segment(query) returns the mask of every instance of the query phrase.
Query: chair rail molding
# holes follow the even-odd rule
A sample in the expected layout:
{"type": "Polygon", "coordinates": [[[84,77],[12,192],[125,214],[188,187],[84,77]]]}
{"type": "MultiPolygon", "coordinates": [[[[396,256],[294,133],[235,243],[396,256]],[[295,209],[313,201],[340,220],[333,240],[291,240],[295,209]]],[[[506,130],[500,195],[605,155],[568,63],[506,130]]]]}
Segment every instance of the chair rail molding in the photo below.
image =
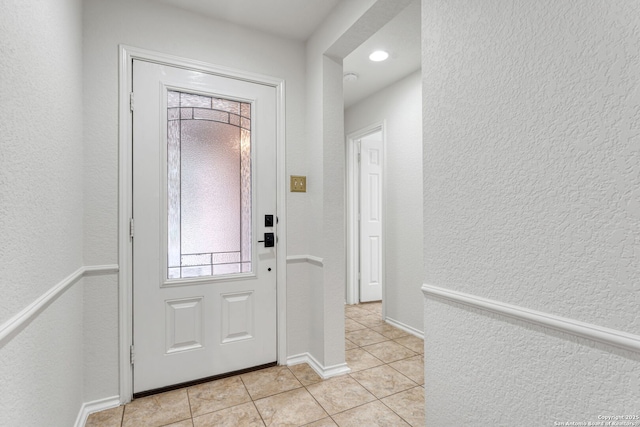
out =
{"type": "Polygon", "coordinates": [[[640,336],[625,332],[567,318],[481,297],[426,284],[423,284],[422,290],[425,297],[442,299],[465,305],[482,310],[492,312],[537,325],[549,328],[572,335],[577,336],[635,352],[640,352],[640,336]]]}
{"type": "Polygon", "coordinates": [[[83,277],[99,275],[113,274],[119,272],[119,266],[114,263],[109,265],[104,265],[82,266],[55,285],[18,313],[9,319],[0,326],[0,347],[13,338],[15,334],[21,330],[69,288],[83,277]]]}

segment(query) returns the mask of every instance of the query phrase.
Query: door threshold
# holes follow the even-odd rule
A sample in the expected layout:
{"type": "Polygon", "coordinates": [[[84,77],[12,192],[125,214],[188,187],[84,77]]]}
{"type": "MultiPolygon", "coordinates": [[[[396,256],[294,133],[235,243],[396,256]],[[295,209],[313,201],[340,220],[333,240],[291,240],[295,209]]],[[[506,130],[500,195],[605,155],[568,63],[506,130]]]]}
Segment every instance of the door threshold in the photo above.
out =
{"type": "Polygon", "coordinates": [[[136,399],[162,393],[179,389],[189,387],[216,380],[260,370],[272,367],[277,366],[277,361],[253,367],[226,373],[203,378],[163,387],[145,391],[139,392],[133,394],[133,399],[136,399]]]}

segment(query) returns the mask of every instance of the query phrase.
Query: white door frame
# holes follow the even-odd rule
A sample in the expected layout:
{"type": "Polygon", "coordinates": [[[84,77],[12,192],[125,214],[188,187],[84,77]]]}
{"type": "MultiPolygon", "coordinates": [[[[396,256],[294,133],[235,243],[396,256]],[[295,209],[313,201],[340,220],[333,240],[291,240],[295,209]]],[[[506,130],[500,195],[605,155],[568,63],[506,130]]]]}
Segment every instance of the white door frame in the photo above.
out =
{"type": "Polygon", "coordinates": [[[277,360],[279,365],[286,364],[286,188],[285,151],[285,81],[281,79],[218,66],[203,62],[124,45],[119,45],[119,223],[118,232],[119,266],[119,351],[120,403],[130,402],[133,395],[133,371],[130,362],[130,352],[133,336],[132,274],[133,258],[129,224],[133,209],[132,174],[132,128],[130,96],[132,88],[132,60],[137,59],[177,67],[270,86],[276,88],[277,108],[277,142],[277,213],[278,223],[277,244],[278,248],[277,267],[277,360]]]}
{"type": "Polygon", "coordinates": [[[359,226],[358,221],[359,201],[359,178],[358,149],[356,141],[368,135],[380,131],[382,135],[383,156],[382,189],[382,239],[381,252],[382,274],[382,297],[383,305],[382,310],[383,318],[385,318],[386,283],[385,264],[386,220],[386,141],[385,122],[383,121],[368,126],[347,135],[347,154],[346,158],[347,170],[347,279],[346,300],[347,304],[357,304],[359,300],[359,280],[358,276],[359,270],[359,226]]]}

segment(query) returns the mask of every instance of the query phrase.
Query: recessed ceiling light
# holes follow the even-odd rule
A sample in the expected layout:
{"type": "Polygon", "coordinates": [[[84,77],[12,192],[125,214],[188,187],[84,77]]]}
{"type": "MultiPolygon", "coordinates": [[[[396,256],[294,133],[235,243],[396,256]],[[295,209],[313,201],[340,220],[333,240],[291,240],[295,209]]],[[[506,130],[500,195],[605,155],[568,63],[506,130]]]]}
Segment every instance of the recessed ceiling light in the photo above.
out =
{"type": "Polygon", "coordinates": [[[389,56],[388,52],[382,50],[378,50],[370,54],[369,58],[371,61],[378,62],[386,60],[389,56]]]}

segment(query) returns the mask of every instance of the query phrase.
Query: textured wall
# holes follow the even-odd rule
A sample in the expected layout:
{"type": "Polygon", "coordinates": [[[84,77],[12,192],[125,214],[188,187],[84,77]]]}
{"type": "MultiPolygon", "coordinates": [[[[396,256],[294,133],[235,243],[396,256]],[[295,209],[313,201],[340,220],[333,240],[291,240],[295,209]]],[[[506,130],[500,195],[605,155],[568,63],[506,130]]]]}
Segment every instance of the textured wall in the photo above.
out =
{"type": "MultiPolygon", "coordinates": [[[[81,0],[25,1],[6,1],[1,2],[0,25],[0,203],[0,262],[2,277],[0,281],[0,324],[12,317],[82,265],[82,119],[81,0]]],[[[10,340],[0,345],[0,426],[73,425],[82,400],[82,281],[79,281],[10,340]]]]}
{"type": "Polygon", "coordinates": [[[344,293],[346,273],[345,209],[345,168],[344,117],[342,102],[342,64],[326,56],[323,59],[323,94],[324,98],[323,109],[323,231],[322,235],[323,243],[322,252],[324,260],[324,282],[323,291],[325,331],[323,341],[325,348],[323,360],[326,367],[344,363],[344,293]]]}
{"type": "Polygon", "coordinates": [[[82,292],[83,281],[80,280],[43,311],[24,329],[0,349],[0,426],[11,427],[73,426],[83,403],[82,354],[82,292]]]}
{"type": "Polygon", "coordinates": [[[428,300],[425,309],[425,374],[426,418],[428,426],[554,426],[554,422],[598,422],[598,415],[638,415],[640,410],[640,355],[529,324],[460,305],[428,300]]]}
{"type": "MultiPolygon", "coordinates": [[[[640,335],[640,319],[637,308],[640,301],[640,65],[640,6],[636,1],[618,0],[598,2],[423,0],[424,247],[425,283],[439,286],[640,335]]],[[[466,396],[463,415],[471,420],[473,408],[485,407],[483,423],[525,418],[546,405],[546,413],[574,415],[589,408],[589,415],[612,411],[637,413],[640,394],[637,383],[619,382],[616,373],[638,371],[637,357],[625,356],[610,348],[592,349],[594,344],[564,336],[539,337],[547,331],[522,326],[501,328],[497,320],[474,312],[457,319],[460,311],[430,303],[426,313],[427,349],[433,348],[427,363],[427,376],[455,374],[462,369],[487,390],[481,394],[465,388],[463,382],[437,383],[427,393],[430,402],[427,421],[443,418],[449,395],[466,396]],[[584,376],[566,377],[543,367],[567,362],[558,359],[574,356],[577,368],[595,372],[616,399],[601,400],[584,376]],[[512,382],[502,383],[492,370],[495,347],[517,345],[527,354],[520,365],[509,353],[498,359],[520,370],[512,382]],[[500,396],[512,392],[517,396],[526,385],[532,403],[521,410],[500,396]],[[555,399],[559,389],[569,386],[577,393],[555,399]],[[587,407],[568,401],[584,397],[587,407]],[[455,327],[477,330],[477,336],[455,327]],[[487,368],[467,370],[466,366],[487,368]]],[[[504,376],[515,375],[504,369],[504,376]]]]}
{"type": "MultiPolygon", "coordinates": [[[[317,329],[322,331],[322,336],[310,338],[312,342],[325,346],[320,354],[313,354],[325,367],[344,363],[344,314],[343,310],[346,273],[345,248],[345,205],[344,201],[345,181],[344,169],[345,161],[342,79],[342,59],[402,10],[411,0],[353,0],[346,2],[340,2],[320,27],[306,43],[307,71],[307,140],[311,198],[308,211],[309,225],[309,249],[311,254],[325,258],[323,270],[321,301],[314,301],[312,317],[320,322],[317,329]]],[[[315,289],[310,293],[317,294],[315,289]]]]}
{"type": "Polygon", "coordinates": [[[82,265],[82,131],[81,64],[81,41],[80,2],[59,0],[36,6],[36,2],[6,1],[2,3],[0,50],[2,57],[0,64],[0,114],[2,126],[0,160],[0,231],[3,243],[0,247],[3,287],[0,302],[0,322],[5,321],[82,265]]]}
{"type": "Polygon", "coordinates": [[[90,402],[119,395],[119,376],[118,365],[119,361],[118,310],[112,307],[118,300],[117,275],[93,276],[85,277],[83,287],[84,291],[83,336],[83,380],[84,392],[83,396],[84,402],[90,402]]]}
{"type": "Polygon", "coordinates": [[[632,332],[640,332],[640,318],[636,309],[640,292],[640,119],[639,56],[640,6],[634,1],[575,3],[536,0],[532,2],[426,2],[424,13],[425,138],[426,200],[426,282],[632,332]]]}
{"type": "Polygon", "coordinates": [[[423,330],[423,304],[420,290],[423,275],[422,254],[422,125],[422,86],[421,73],[419,70],[345,110],[345,128],[347,135],[373,124],[385,121],[386,145],[386,172],[385,235],[386,239],[385,266],[385,308],[387,317],[421,331],[423,330]]]}
{"type": "Polygon", "coordinates": [[[324,258],[325,262],[323,268],[308,264],[309,284],[306,294],[311,311],[306,314],[311,320],[310,352],[324,367],[344,363],[344,257],[340,257],[344,250],[344,238],[340,239],[344,225],[343,210],[344,178],[341,171],[344,166],[344,152],[342,144],[343,127],[341,81],[342,65],[324,56],[325,51],[367,10],[374,0],[360,0],[340,3],[306,43],[306,81],[307,89],[306,128],[308,191],[309,204],[306,211],[309,254],[324,258]]]}

